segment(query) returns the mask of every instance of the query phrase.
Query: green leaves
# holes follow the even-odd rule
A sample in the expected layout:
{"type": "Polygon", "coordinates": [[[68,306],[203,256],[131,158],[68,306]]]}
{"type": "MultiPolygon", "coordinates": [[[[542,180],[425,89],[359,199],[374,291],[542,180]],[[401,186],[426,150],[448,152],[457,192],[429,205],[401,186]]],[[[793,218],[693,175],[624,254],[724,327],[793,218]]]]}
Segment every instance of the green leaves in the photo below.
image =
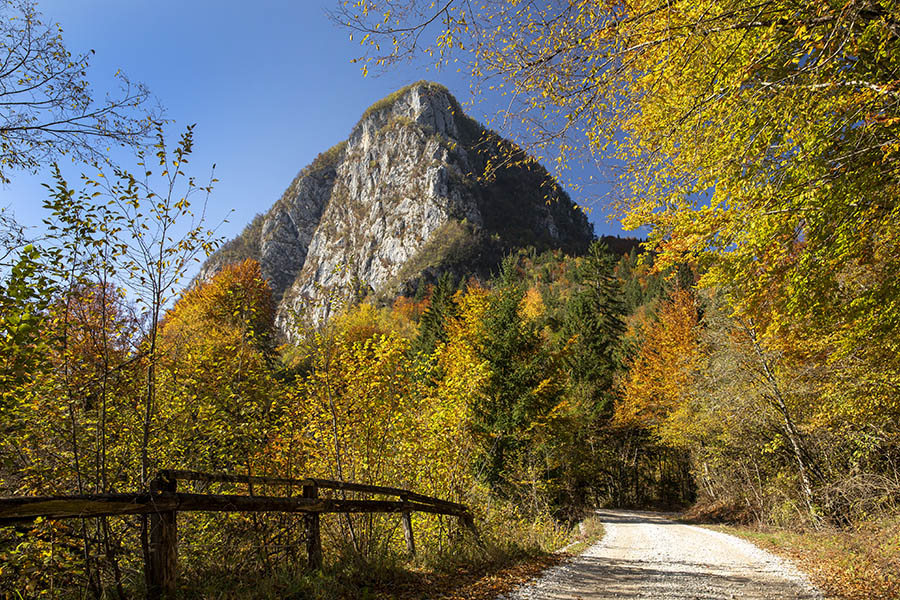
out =
{"type": "Polygon", "coordinates": [[[46,367],[45,362],[50,340],[43,336],[41,330],[50,301],[57,289],[54,282],[44,274],[39,251],[29,243],[20,252],[8,275],[0,284],[0,414],[12,403],[21,389],[46,367]]]}

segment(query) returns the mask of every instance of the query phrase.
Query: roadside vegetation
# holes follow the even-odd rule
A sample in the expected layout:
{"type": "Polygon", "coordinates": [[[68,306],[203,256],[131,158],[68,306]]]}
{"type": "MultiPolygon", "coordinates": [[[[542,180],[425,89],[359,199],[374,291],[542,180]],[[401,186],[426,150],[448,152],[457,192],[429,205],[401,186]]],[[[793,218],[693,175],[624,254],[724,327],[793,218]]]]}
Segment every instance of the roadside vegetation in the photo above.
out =
{"type": "Polygon", "coordinates": [[[751,525],[712,526],[725,532],[745,538],[759,546],[789,559],[801,569],[830,598],[845,600],[893,600],[900,597],[900,525],[896,518],[884,518],[876,521],[865,521],[848,528],[827,528],[803,531],[795,528],[775,528],[761,524],[751,525]]]}
{"type": "MultiPolygon", "coordinates": [[[[609,169],[620,176],[619,215],[627,226],[649,226],[655,265],[664,269],[691,265],[697,280],[665,298],[637,336],[620,383],[615,422],[638,430],[631,467],[649,446],[683,464],[685,477],[662,465],[657,471],[670,487],[689,476],[701,505],[752,522],[803,533],[798,539],[848,541],[843,558],[829,562],[845,581],[865,579],[854,559],[872,565],[870,580],[884,579],[893,559],[863,559],[850,540],[891,540],[900,486],[900,429],[898,327],[900,323],[898,164],[900,105],[896,91],[900,36],[900,6],[889,0],[864,0],[812,2],[713,0],[686,3],[574,1],[560,5],[519,3],[480,6],[454,0],[433,6],[419,0],[375,1],[338,8],[334,19],[360,33],[363,64],[394,65],[419,54],[439,64],[467,63],[476,89],[509,90],[505,120],[520,123],[518,141],[533,153],[555,159],[560,170],[586,153],[618,159],[609,169]]],[[[624,482],[642,469],[625,469],[624,482]]]]}
{"type": "Polygon", "coordinates": [[[567,555],[578,555],[603,539],[605,532],[601,519],[596,515],[588,514],[584,520],[579,523],[573,531],[574,536],[574,540],[562,549],[567,555]]]}
{"type": "MultiPolygon", "coordinates": [[[[413,522],[420,554],[410,563],[396,516],[335,516],[322,519],[326,566],[322,574],[304,574],[302,521],[288,516],[183,514],[179,519],[181,581],[188,597],[231,597],[259,593],[360,597],[364,589],[381,590],[464,572],[483,573],[535,561],[546,565],[546,553],[563,546],[581,507],[605,501],[590,446],[612,413],[612,397],[605,388],[616,372],[623,313],[613,269],[618,259],[598,244],[590,255],[575,260],[560,254],[510,256],[495,281],[454,281],[445,276],[423,299],[401,298],[389,306],[349,302],[323,327],[298,333],[297,344],[278,346],[271,292],[253,260],[230,265],[209,280],[187,289],[154,321],[139,320],[140,305],[161,307],[166,299],[140,292],[170,291],[178,277],[159,262],[138,263],[132,251],[85,253],[86,263],[44,248],[24,250],[12,274],[46,286],[42,296],[22,298],[17,309],[33,321],[31,328],[15,327],[16,314],[7,311],[8,331],[27,338],[10,349],[4,412],[7,445],[3,448],[2,489],[4,495],[44,495],[139,490],[157,470],[174,466],[192,470],[292,477],[308,476],[398,486],[472,506],[484,545],[475,545],[455,523],[437,516],[415,515],[413,522]],[[541,268],[557,274],[544,285],[551,312],[527,274],[541,268]],[[577,351],[581,357],[577,373],[565,368],[577,351]],[[228,549],[228,572],[223,572],[219,552],[228,549]],[[148,273],[163,284],[141,287],[148,273]]],[[[41,521],[0,532],[3,592],[67,595],[140,592],[143,525],[140,518],[103,518],[80,523],[41,521]]],[[[59,250],[84,247],[80,231],[94,231],[91,248],[119,248],[115,224],[136,226],[135,217],[103,212],[103,227],[90,220],[110,198],[89,204],[90,194],[72,193],[61,178],[47,208],[61,221],[59,250]],[[54,201],[68,207],[76,197],[85,211],[54,210],[54,201]]],[[[167,235],[156,238],[170,257],[187,256],[169,250],[167,235]]],[[[233,484],[215,484],[215,493],[238,492],[233,484]]],[[[188,253],[191,234],[174,247],[188,253]]],[[[175,152],[181,165],[189,158],[183,147],[175,152]]],[[[113,182],[101,196],[120,189],[113,182]]]]}

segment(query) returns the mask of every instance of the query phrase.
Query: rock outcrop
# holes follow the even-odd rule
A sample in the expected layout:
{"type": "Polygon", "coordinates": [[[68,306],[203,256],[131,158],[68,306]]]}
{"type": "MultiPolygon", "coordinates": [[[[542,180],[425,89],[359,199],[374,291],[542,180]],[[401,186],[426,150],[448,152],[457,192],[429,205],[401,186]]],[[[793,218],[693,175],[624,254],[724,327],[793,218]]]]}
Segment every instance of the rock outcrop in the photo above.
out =
{"type": "Polygon", "coordinates": [[[513,145],[464,115],[458,102],[443,86],[419,81],[370,106],[345,141],[322,154],[300,172],[282,196],[267,213],[257,216],[241,235],[227,243],[206,262],[201,277],[228,263],[249,258],[258,260],[278,302],[279,324],[285,330],[292,314],[306,314],[320,319],[328,316],[330,298],[372,294],[385,299],[414,291],[418,285],[433,282],[444,271],[485,276],[495,269],[504,254],[521,247],[560,248],[572,253],[583,251],[594,237],[590,224],[548,172],[513,145]]]}

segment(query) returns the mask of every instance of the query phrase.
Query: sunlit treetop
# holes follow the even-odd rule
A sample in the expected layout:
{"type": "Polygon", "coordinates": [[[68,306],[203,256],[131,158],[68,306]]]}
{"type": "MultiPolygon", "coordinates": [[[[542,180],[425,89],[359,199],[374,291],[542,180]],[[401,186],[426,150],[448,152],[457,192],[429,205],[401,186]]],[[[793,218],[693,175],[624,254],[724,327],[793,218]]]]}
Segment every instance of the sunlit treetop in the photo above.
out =
{"type": "Polygon", "coordinates": [[[701,283],[726,288],[738,310],[753,312],[767,329],[791,328],[801,323],[809,330],[821,330],[829,345],[845,355],[872,338],[889,340],[900,323],[900,310],[892,309],[900,273],[897,189],[900,112],[897,74],[900,63],[900,3],[890,0],[827,0],[806,2],[727,0],[681,2],[586,0],[558,2],[378,1],[345,2],[335,14],[365,46],[364,64],[383,66],[424,53],[443,66],[462,59],[477,86],[497,89],[510,100],[504,118],[521,124],[520,142],[537,154],[548,154],[563,168],[574,158],[592,155],[619,165],[619,213],[627,227],[651,226],[660,269],[679,261],[700,262],[706,273],[701,283]]]}
{"type": "Polygon", "coordinates": [[[258,262],[249,259],[243,262],[226,266],[208,281],[201,282],[187,290],[171,310],[167,312],[165,330],[168,335],[179,334],[186,339],[195,341],[198,335],[212,337],[224,335],[225,331],[243,330],[244,337],[265,344],[274,329],[274,306],[268,281],[262,276],[258,262]]]}

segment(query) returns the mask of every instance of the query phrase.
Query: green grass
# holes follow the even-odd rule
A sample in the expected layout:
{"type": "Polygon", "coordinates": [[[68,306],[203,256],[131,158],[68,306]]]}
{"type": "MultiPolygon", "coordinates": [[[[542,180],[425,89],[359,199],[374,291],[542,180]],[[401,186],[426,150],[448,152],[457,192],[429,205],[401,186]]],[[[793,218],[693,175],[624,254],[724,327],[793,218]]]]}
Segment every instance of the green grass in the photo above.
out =
{"type": "Polygon", "coordinates": [[[580,525],[573,529],[573,541],[566,548],[566,553],[575,555],[583,552],[593,545],[600,541],[605,536],[605,530],[599,517],[595,515],[590,515],[582,521],[580,525]]]}

